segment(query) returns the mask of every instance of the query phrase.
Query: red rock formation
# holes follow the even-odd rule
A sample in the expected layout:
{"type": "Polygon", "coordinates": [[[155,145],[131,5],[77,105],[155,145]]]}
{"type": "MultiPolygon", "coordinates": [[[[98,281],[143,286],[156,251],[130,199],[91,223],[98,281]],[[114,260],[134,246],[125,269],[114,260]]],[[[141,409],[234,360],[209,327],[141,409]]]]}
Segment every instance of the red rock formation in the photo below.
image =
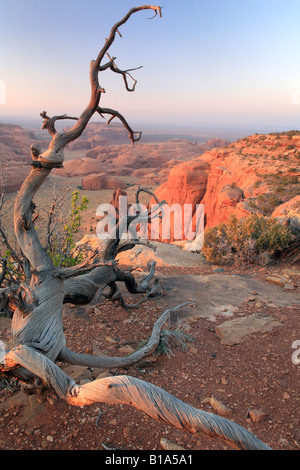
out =
{"type": "Polygon", "coordinates": [[[118,178],[110,176],[104,173],[97,174],[90,174],[86,176],[82,179],[82,190],[117,190],[118,188],[123,189],[127,188],[127,184],[118,178]]]}
{"type": "Polygon", "coordinates": [[[90,142],[86,141],[77,140],[79,141],[74,141],[68,145],[69,150],[75,151],[82,150],[89,150],[91,146],[90,142]]]}
{"type": "Polygon", "coordinates": [[[0,123],[0,175],[6,175],[3,182],[4,190],[7,193],[18,191],[29,172],[31,168],[24,163],[31,161],[30,147],[33,143],[42,147],[45,143],[38,140],[33,132],[24,129],[17,125],[0,123]]]}
{"type": "Polygon", "coordinates": [[[169,174],[168,180],[157,189],[155,193],[159,200],[166,200],[170,206],[175,203],[186,204],[192,204],[193,208],[203,199],[206,190],[209,166],[199,158],[186,162],[185,162],[172,168],[169,174]]]}
{"type": "MultiPolygon", "coordinates": [[[[191,215],[195,214],[197,204],[201,203],[206,191],[209,166],[199,158],[196,159],[176,166],[171,170],[167,181],[160,186],[155,193],[159,200],[167,202],[168,207],[163,208],[165,215],[162,224],[153,231],[153,223],[151,238],[158,238],[164,241],[168,241],[181,240],[185,237],[184,232],[185,228],[184,221],[184,213],[183,206],[191,205],[191,215]],[[169,207],[170,212],[167,211],[169,207]]],[[[155,204],[154,198],[149,204],[155,204]]]]}
{"type": "Polygon", "coordinates": [[[9,193],[19,191],[22,184],[30,171],[30,166],[26,166],[24,162],[10,161],[8,166],[4,168],[5,175],[4,180],[4,192],[9,193]]]}
{"type": "Polygon", "coordinates": [[[76,177],[81,176],[86,176],[86,175],[99,173],[103,171],[103,164],[96,160],[84,157],[82,158],[71,160],[64,162],[64,168],[62,169],[53,170],[53,174],[60,176],[76,177]]]}
{"type": "Polygon", "coordinates": [[[297,191],[297,183],[299,193],[299,178],[296,172],[300,151],[300,135],[281,135],[251,136],[231,144],[226,148],[210,150],[197,158],[176,166],[170,171],[168,180],[159,187],[155,193],[160,200],[165,200],[169,206],[177,203],[183,208],[185,204],[204,204],[206,227],[210,227],[226,221],[231,214],[239,218],[246,216],[251,212],[260,211],[259,204],[255,206],[256,199],[267,195],[278,195],[286,201],[297,191]]]}

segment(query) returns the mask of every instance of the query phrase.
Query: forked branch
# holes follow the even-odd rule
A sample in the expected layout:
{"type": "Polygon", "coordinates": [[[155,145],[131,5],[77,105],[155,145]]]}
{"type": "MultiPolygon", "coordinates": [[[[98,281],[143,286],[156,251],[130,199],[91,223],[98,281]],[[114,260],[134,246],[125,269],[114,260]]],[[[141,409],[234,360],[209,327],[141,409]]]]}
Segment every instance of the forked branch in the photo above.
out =
{"type": "Polygon", "coordinates": [[[108,114],[111,116],[109,120],[107,122],[109,125],[114,118],[118,118],[122,123],[124,127],[128,130],[129,134],[129,139],[134,143],[140,140],[142,135],[142,131],[134,131],[132,130],[124,116],[117,111],[110,108],[108,108],[98,107],[97,110],[98,114],[103,118],[103,114],[108,114]]]}
{"type": "Polygon", "coordinates": [[[109,68],[115,73],[121,74],[124,80],[125,86],[128,91],[135,91],[136,80],[132,78],[129,72],[135,69],[120,70],[115,63],[115,58],[111,58],[108,51],[115,39],[116,34],[119,33],[119,28],[128,21],[131,16],[135,13],[144,10],[153,10],[156,16],[158,13],[161,17],[161,6],[145,5],[133,8],[124,16],[124,18],[114,25],[103,47],[95,60],[91,61],[90,66],[90,73],[91,95],[90,102],[82,113],[79,118],[62,115],[50,118],[44,110],[41,115],[44,119],[43,128],[46,128],[52,137],[48,150],[39,155],[38,159],[45,164],[46,163],[55,164],[62,163],[64,159],[63,154],[63,150],[65,146],[76,139],[80,136],[95,113],[104,114],[111,114],[111,119],[118,117],[129,132],[129,136],[133,143],[140,139],[141,134],[132,130],[123,116],[116,111],[106,108],[101,108],[99,105],[102,93],[106,93],[99,83],[99,72],[106,70],[109,68]],[[63,119],[72,119],[77,121],[75,125],[68,130],[60,133],[55,130],[55,121],[63,119]],[[107,64],[102,65],[105,55],[108,55],[110,60],[107,64]],[[133,80],[133,84],[130,88],[128,81],[128,77],[133,80]]]}

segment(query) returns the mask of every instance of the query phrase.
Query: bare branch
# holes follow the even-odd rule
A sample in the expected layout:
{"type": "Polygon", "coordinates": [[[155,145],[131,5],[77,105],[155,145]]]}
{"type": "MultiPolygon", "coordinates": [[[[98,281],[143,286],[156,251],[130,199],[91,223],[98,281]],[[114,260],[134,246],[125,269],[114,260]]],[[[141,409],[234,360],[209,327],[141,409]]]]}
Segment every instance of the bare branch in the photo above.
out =
{"type": "MultiPolygon", "coordinates": [[[[101,63],[115,39],[115,36],[119,31],[120,26],[127,22],[131,15],[142,10],[152,10],[161,15],[161,6],[145,5],[131,9],[123,19],[114,25],[103,47],[95,60],[90,62],[90,73],[91,95],[90,102],[77,120],[77,123],[70,129],[61,133],[56,132],[54,125],[53,120],[42,113],[42,117],[46,117],[45,125],[52,137],[48,150],[38,157],[40,161],[54,163],[62,163],[64,159],[63,154],[63,150],[66,145],[80,136],[86,127],[92,117],[96,112],[106,114],[99,106],[101,95],[105,90],[100,86],[98,75],[99,71],[105,70],[110,67],[117,73],[121,73],[125,82],[127,89],[132,90],[128,85],[127,80],[127,75],[130,75],[129,71],[122,71],[117,68],[112,60],[107,64],[102,67],[101,63]]],[[[109,110],[108,113],[114,117],[118,117],[129,131],[130,139],[134,142],[141,138],[141,133],[133,132],[124,118],[117,111],[109,110]],[[136,133],[139,137],[134,137],[136,133]]],[[[56,117],[56,120],[60,118],[63,119],[67,118],[65,115],[56,117]]]]}
{"type": "Polygon", "coordinates": [[[134,143],[140,140],[143,132],[139,132],[133,131],[126,120],[123,115],[122,115],[117,111],[110,108],[106,108],[98,107],[97,111],[102,118],[103,114],[107,114],[111,115],[111,117],[108,122],[108,125],[115,118],[117,118],[122,122],[124,126],[128,131],[130,140],[134,143]]]}
{"type": "Polygon", "coordinates": [[[70,187],[65,190],[59,198],[57,197],[55,185],[54,183],[54,199],[52,205],[48,214],[48,217],[46,234],[47,245],[48,249],[51,249],[53,232],[55,231],[57,219],[57,214],[60,214],[66,198],[68,194],[72,191],[72,188],[70,187]]]}
{"type": "Polygon", "coordinates": [[[107,52],[113,43],[115,39],[116,34],[119,33],[119,28],[128,21],[129,18],[135,13],[139,11],[146,10],[153,10],[156,14],[153,16],[156,16],[159,12],[160,17],[162,16],[161,9],[162,8],[158,6],[148,5],[142,5],[144,6],[135,7],[130,10],[123,18],[112,27],[109,37],[107,38],[104,46],[101,50],[97,57],[96,62],[99,69],[99,67],[107,52]]]}
{"type": "Polygon", "coordinates": [[[76,117],[71,117],[67,116],[67,114],[56,116],[55,116],[51,118],[48,116],[46,111],[40,112],[40,116],[45,119],[44,120],[41,128],[43,129],[47,129],[50,134],[53,138],[57,133],[56,129],[55,128],[55,122],[58,120],[78,120],[78,118],[76,117]]]}
{"type": "Polygon", "coordinates": [[[118,261],[117,260],[96,262],[92,264],[91,262],[91,258],[88,258],[81,263],[72,267],[56,269],[56,276],[62,279],[65,279],[81,275],[86,273],[101,266],[114,266],[116,265],[118,261]]]}
{"type": "Polygon", "coordinates": [[[129,72],[141,69],[143,67],[142,66],[125,70],[120,70],[117,66],[115,62],[116,57],[112,58],[108,53],[106,54],[110,60],[104,67],[100,67],[100,70],[105,70],[106,68],[110,68],[114,73],[121,74],[123,78],[125,84],[126,90],[130,92],[134,92],[137,82],[132,76],[129,72]],[[133,83],[132,87],[129,86],[128,82],[127,75],[130,77],[133,82],[133,83]]]}
{"type": "Polygon", "coordinates": [[[165,322],[170,319],[171,314],[190,304],[192,302],[186,302],[171,308],[167,309],[155,322],[149,341],[140,349],[128,356],[122,357],[101,357],[75,353],[72,351],[64,349],[60,355],[60,360],[63,362],[90,367],[117,368],[124,367],[135,364],[153,353],[156,349],[160,341],[161,330],[165,322]]]}

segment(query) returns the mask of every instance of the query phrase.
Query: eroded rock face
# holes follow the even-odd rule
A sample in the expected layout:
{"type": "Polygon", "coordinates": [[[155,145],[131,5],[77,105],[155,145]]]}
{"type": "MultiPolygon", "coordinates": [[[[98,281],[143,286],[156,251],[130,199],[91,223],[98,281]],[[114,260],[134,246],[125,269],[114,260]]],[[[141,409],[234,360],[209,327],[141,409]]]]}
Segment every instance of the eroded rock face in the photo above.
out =
{"type": "MultiPolygon", "coordinates": [[[[168,179],[165,183],[161,185],[155,193],[160,201],[165,201],[168,205],[169,211],[167,214],[167,207],[164,207],[164,216],[162,224],[155,229],[152,228],[151,238],[156,238],[166,242],[170,241],[186,239],[186,230],[183,206],[190,207],[191,215],[195,214],[197,204],[200,204],[205,194],[207,183],[209,166],[198,158],[178,165],[171,169],[168,179]]],[[[150,204],[155,204],[155,200],[151,199],[150,204]]]]}
{"type": "Polygon", "coordinates": [[[22,162],[14,161],[10,161],[8,166],[5,170],[5,180],[4,189],[5,193],[9,193],[19,191],[25,179],[28,175],[30,171],[30,167],[25,165],[25,163],[21,161],[22,162]]]}
{"type": "Polygon", "coordinates": [[[101,173],[103,171],[103,167],[102,163],[96,160],[84,157],[82,158],[71,160],[64,162],[64,169],[53,170],[53,174],[60,176],[64,176],[75,177],[101,173]]]}
{"type": "Polygon", "coordinates": [[[30,167],[25,164],[31,160],[30,147],[32,143],[42,148],[47,144],[38,140],[34,132],[26,130],[17,125],[0,123],[0,167],[1,175],[5,173],[4,184],[4,191],[7,193],[14,192],[19,190],[24,180],[30,171],[30,167]]]}
{"type": "Polygon", "coordinates": [[[22,127],[17,125],[0,123],[0,143],[10,148],[10,151],[17,155],[25,157],[30,155],[30,145],[33,143],[37,144],[39,142],[34,132],[23,129],[22,127]]]}
{"type": "Polygon", "coordinates": [[[287,223],[295,232],[300,233],[300,195],[297,195],[286,202],[280,205],[276,208],[272,214],[272,217],[276,218],[280,220],[284,223],[287,223]]]}
{"type": "Polygon", "coordinates": [[[204,204],[205,212],[205,227],[211,227],[228,220],[231,215],[241,218],[253,212],[263,215],[272,215],[276,217],[286,216],[287,212],[294,217],[299,215],[299,196],[294,194],[299,193],[299,165],[300,135],[257,135],[242,139],[224,148],[215,148],[188,162],[173,167],[169,174],[167,181],[160,186],[155,192],[159,199],[165,200],[169,205],[178,204],[183,208],[185,204],[204,204]]]}
{"type": "Polygon", "coordinates": [[[127,188],[127,184],[118,178],[107,175],[104,173],[97,174],[92,174],[85,176],[82,180],[82,189],[87,190],[117,190],[118,188],[123,189],[127,188]]]}
{"type": "Polygon", "coordinates": [[[192,204],[193,208],[200,203],[204,196],[206,191],[208,176],[209,165],[208,165],[200,159],[198,158],[189,162],[185,162],[172,168],[167,181],[160,186],[155,193],[159,200],[163,200],[167,201],[169,205],[176,204],[192,204]]]}

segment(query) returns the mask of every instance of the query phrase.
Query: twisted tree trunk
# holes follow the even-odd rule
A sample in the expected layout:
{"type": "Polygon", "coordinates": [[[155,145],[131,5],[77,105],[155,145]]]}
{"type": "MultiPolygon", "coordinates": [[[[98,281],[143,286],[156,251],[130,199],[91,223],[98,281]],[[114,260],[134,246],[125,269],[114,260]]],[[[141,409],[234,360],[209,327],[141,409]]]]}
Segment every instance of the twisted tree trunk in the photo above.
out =
{"type": "Polygon", "coordinates": [[[76,305],[88,304],[106,284],[110,289],[108,296],[111,300],[118,300],[125,308],[129,308],[117,287],[116,282],[122,280],[131,294],[143,294],[145,299],[156,298],[163,294],[159,282],[154,276],[155,264],[151,264],[149,274],[139,285],[131,274],[120,270],[115,261],[117,254],[134,246],[135,242],[120,244],[121,234],[120,224],[117,228],[117,239],[109,242],[103,260],[98,263],[86,261],[75,267],[62,269],[54,267],[46,250],[41,244],[34,227],[33,218],[34,209],[33,198],[53,168],[62,167],[64,157],[63,152],[66,145],[79,137],[95,113],[111,115],[109,122],[115,117],[119,118],[127,129],[132,143],[140,139],[141,133],[134,132],[120,113],[109,108],[101,108],[99,104],[103,90],[98,81],[99,72],[108,69],[123,76],[127,91],[134,91],[136,83],[129,73],[132,69],[121,70],[116,66],[115,59],[108,56],[108,51],[120,27],[135,13],[142,10],[152,10],[161,16],[161,7],[146,5],[130,9],[126,16],[113,27],[96,60],[92,61],[90,69],[91,95],[90,102],[79,118],[64,115],[50,118],[45,111],[40,114],[44,119],[43,128],[48,130],[52,138],[46,153],[32,146],[32,168],[15,200],[14,219],[15,234],[21,250],[31,269],[27,284],[21,284],[17,289],[1,289],[0,296],[8,296],[15,306],[11,329],[11,348],[5,355],[0,367],[1,373],[34,383],[39,379],[48,387],[54,390],[64,400],[76,406],[88,405],[95,402],[104,402],[112,404],[122,403],[136,407],[155,419],[160,420],[192,433],[201,432],[210,437],[220,439],[238,449],[269,449],[266,445],[243,428],[223,418],[195,409],[155,386],[131,377],[123,376],[103,379],[79,386],[56,365],[56,361],[99,367],[123,367],[133,364],[153,352],[159,343],[161,328],[172,312],[181,306],[166,311],[155,323],[149,342],[139,351],[125,358],[104,358],[80,354],[67,350],[62,321],[63,304],[69,302],[76,305]],[[66,132],[58,133],[55,128],[56,121],[64,119],[76,120],[74,126],[66,132]],[[106,54],[109,62],[101,64],[106,54]],[[128,82],[130,78],[134,82],[131,89],[128,82]]]}

